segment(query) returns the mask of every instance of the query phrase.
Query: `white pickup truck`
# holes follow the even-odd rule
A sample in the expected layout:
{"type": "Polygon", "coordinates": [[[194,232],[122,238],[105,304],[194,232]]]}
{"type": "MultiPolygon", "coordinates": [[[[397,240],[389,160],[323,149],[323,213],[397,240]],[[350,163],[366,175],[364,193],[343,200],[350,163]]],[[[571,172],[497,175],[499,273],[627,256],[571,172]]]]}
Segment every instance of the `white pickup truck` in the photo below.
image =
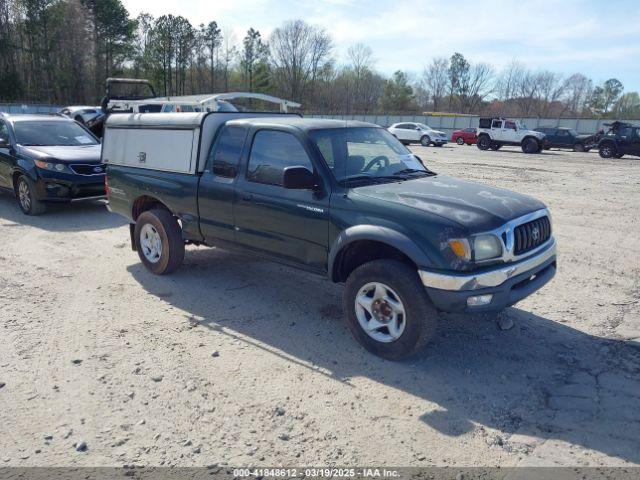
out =
{"type": "Polygon", "coordinates": [[[481,150],[498,150],[504,145],[521,146],[523,153],[541,153],[545,146],[545,134],[540,132],[530,130],[521,122],[498,117],[492,118],[480,118],[477,134],[477,147],[481,150]]]}

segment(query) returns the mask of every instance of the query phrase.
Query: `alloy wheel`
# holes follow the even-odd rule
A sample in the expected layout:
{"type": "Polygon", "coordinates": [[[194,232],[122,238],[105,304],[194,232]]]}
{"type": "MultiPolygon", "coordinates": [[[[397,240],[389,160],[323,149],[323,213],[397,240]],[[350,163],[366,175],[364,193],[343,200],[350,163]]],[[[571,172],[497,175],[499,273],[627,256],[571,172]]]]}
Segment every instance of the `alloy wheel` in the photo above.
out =
{"type": "Polygon", "coordinates": [[[359,290],[355,300],[355,306],[356,316],[360,326],[368,336],[379,342],[390,343],[401,337],[406,325],[406,318],[405,307],[396,292],[388,286],[379,282],[372,282],[366,284],[359,290]]]}
{"type": "Polygon", "coordinates": [[[145,224],[142,228],[140,234],[140,245],[143,254],[148,261],[152,263],[157,263],[160,259],[162,255],[162,241],[160,235],[155,227],[150,224],[145,224]]]}
{"type": "Polygon", "coordinates": [[[25,212],[29,212],[31,208],[31,194],[29,186],[26,181],[20,180],[18,187],[18,197],[20,204],[22,208],[25,212]]]}

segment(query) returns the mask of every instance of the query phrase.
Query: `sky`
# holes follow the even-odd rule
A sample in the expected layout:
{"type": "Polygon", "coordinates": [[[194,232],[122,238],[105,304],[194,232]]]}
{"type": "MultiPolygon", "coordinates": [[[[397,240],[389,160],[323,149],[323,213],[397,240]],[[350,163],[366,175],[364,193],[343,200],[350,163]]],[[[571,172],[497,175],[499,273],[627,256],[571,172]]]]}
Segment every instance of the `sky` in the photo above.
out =
{"type": "Polygon", "coordinates": [[[458,51],[471,61],[488,63],[499,69],[515,59],[532,70],[548,70],[567,75],[578,72],[586,74],[597,84],[614,76],[623,82],[626,91],[640,91],[640,0],[456,0],[450,1],[428,0],[296,0],[122,0],[133,17],[144,11],[156,17],[164,14],[183,15],[195,26],[214,20],[229,34],[241,41],[249,27],[257,28],[265,38],[286,20],[299,19],[324,27],[334,40],[334,54],[338,61],[346,61],[347,48],[356,43],[363,43],[372,48],[376,68],[386,75],[402,69],[417,78],[434,56],[449,56],[458,51]]]}

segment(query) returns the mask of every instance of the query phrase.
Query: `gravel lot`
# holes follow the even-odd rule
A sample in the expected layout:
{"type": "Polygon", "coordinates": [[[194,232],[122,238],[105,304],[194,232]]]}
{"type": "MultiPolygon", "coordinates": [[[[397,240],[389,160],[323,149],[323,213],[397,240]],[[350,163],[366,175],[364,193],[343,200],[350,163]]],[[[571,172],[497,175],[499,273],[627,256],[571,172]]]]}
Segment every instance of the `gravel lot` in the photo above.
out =
{"type": "Polygon", "coordinates": [[[543,199],[551,209],[560,252],[558,276],[547,287],[504,313],[502,320],[515,326],[501,331],[493,318],[444,316],[437,339],[419,358],[398,364],[373,357],[356,344],[341,321],[341,287],[287,267],[214,249],[189,247],[184,267],[171,277],[156,277],[147,272],[130,249],[127,224],[99,203],[54,207],[43,217],[24,217],[10,196],[0,195],[0,335],[0,466],[141,465],[354,465],[404,466],[627,465],[640,463],[640,159],[602,160],[597,154],[549,151],[539,155],[524,155],[516,148],[484,153],[473,147],[452,145],[441,148],[411,147],[437,171],[520,191],[543,199]],[[84,451],[75,451],[78,441],[86,444],[84,451]]]}

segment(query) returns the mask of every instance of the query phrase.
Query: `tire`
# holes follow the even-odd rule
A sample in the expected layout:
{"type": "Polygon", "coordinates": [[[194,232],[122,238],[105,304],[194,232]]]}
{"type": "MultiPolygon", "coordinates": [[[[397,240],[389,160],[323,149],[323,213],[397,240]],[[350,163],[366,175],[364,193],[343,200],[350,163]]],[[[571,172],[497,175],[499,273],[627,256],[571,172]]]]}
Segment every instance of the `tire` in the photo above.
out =
{"type": "Polygon", "coordinates": [[[478,139],[476,144],[477,148],[484,151],[489,149],[492,143],[490,137],[487,135],[481,135],[478,139]]]}
{"type": "Polygon", "coordinates": [[[490,149],[494,151],[496,151],[500,149],[502,145],[496,142],[492,142],[490,146],[490,149]]]}
{"type": "Polygon", "coordinates": [[[457,144],[459,145],[463,145],[465,143],[462,137],[458,137],[456,141],[457,144]]]}
{"type": "Polygon", "coordinates": [[[141,261],[148,270],[157,275],[168,274],[178,269],[184,260],[185,246],[181,229],[176,219],[169,211],[162,209],[153,209],[142,213],[137,219],[134,232],[135,246],[141,261]]]}
{"type": "Polygon", "coordinates": [[[617,150],[615,146],[611,143],[607,142],[605,143],[599,147],[599,154],[601,158],[610,158],[614,157],[617,153],[617,150]]]}
{"type": "Polygon", "coordinates": [[[35,195],[36,189],[35,184],[32,179],[25,175],[21,175],[18,179],[15,190],[16,199],[23,213],[27,215],[34,216],[43,214],[46,210],[46,204],[37,199],[35,195]]]}
{"type": "Polygon", "coordinates": [[[396,260],[383,259],[371,261],[355,269],[347,279],[343,296],[343,306],[347,325],[356,340],[371,353],[390,360],[398,360],[412,355],[420,351],[435,334],[438,321],[437,311],[431,302],[418,276],[416,269],[396,260]],[[399,304],[405,315],[391,314],[394,318],[386,323],[379,318],[374,317],[372,311],[381,316],[392,311],[390,304],[385,301],[377,305],[373,299],[376,291],[382,292],[390,302],[396,301],[396,309],[399,304]],[[369,297],[363,292],[370,292],[372,301],[368,311],[356,298],[369,297]],[[364,327],[374,321],[378,326],[368,334],[364,327]],[[395,337],[387,325],[396,322],[395,337]],[[376,290],[376,285],[380,286],[380,290],[376,290]]]}
{"type": "Polygon", "coordinates": [[[575,145],[574,143],[573,150],[575,152],[585,152],[585,148],[583,144],[581,143],[576,143],[575,145]]]}
{"type": "Polygon", "coordinates": [[[423,135],[420,140],[420,144],[425,147],[427,147],[431,144],[431,140],[429,136],[427,135],[423,135]]]}
{"type": "Polygon", "coordinates": [[[540,146],[538,141],[533,138],[527,138],[523,140],[521,147],[523,152],[528,154],[537,153],[540,151],[541,146],[540,146]]]}

